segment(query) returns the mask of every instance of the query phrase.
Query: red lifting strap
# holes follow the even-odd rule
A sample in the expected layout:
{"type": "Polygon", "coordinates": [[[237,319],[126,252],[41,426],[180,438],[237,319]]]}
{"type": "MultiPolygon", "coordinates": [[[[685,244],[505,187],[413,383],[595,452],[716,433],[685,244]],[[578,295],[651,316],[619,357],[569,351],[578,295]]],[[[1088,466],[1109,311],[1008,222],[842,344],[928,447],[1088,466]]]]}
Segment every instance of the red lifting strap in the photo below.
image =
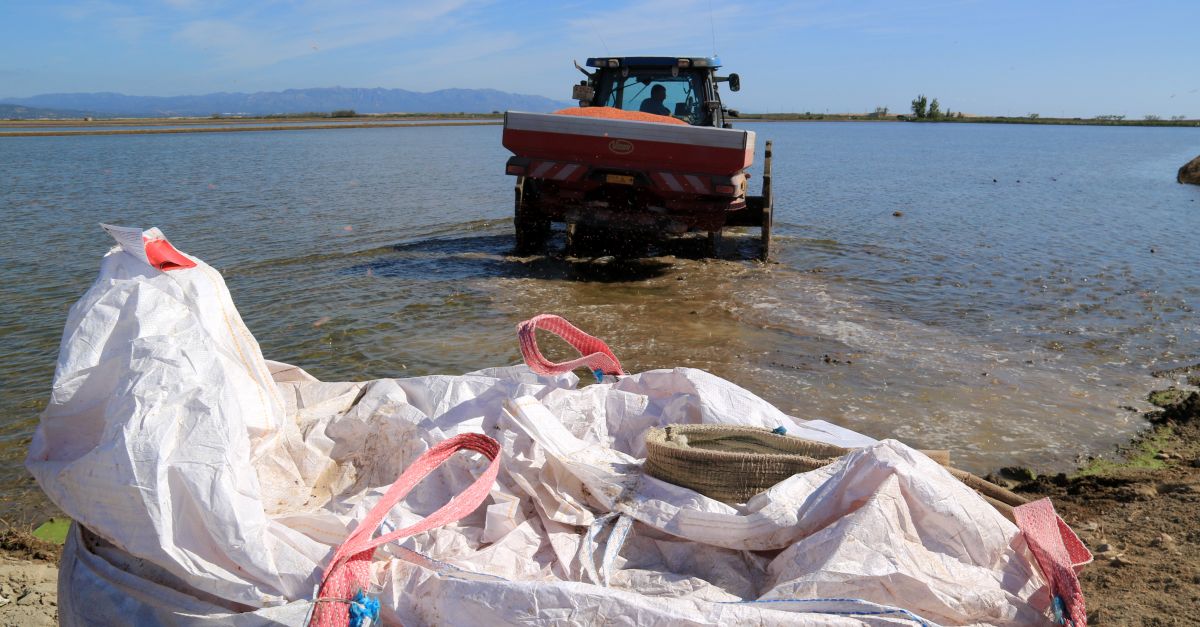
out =
{"type": "Polygon", "coordinates": [[[152,239],[143,237],[145,251],[149,264],[163,271],[168,271],[195,267],[195,262],[185,256],[172,246],[167,239],[152,239]]]}
{"type": "Polygon", "coordinates": [[[625,375],[617,358],[603,341],[584,332],[559,316],[551,314],[541,314],[519,324],[517,328],[521,351],[525,362],[534,373],[545,375],[554,375],[566,373],[585,365],[590,371],[613,375],[625,375]],[[542,355],[537,345],[536,331],[540,328],[559,336],[579,352],[582,357],[561,363],[552,363],[542,355]]]}
{"type": "Polygon", "coordinates": [[[371,559],[376,548],[392,541],[434,529],[459,520],[474,511],[486,498],[496,478],[499,468],[500,444],[495,440],[483,434],[466,433],[442,441],[425,453],[406,469],[337,550],[325,571],[310,624],[319,627],[337,627],[349,625],[349,601],[359,589],[365,590],[369,585],[371,559]],[[445,505],[418,523],[375,538],[371,537],[389,511],[429,474],[459,450],[475,451],[482,454],[492,462],[479,478],[445,505]]]}
{"type": "Polygon", "coordinates": [[[1052,599],[1060,600],[1065,611],[1062,623],[1078,627],[1086,627],[1087,617],[1084,598],[1077,575],[1084,565],[1092,561],[1092,555],[1066,523],[1057,515],[1049,498],[1044,498],[1014,508],[1014,517],[1050,587],[1052,599]]]}

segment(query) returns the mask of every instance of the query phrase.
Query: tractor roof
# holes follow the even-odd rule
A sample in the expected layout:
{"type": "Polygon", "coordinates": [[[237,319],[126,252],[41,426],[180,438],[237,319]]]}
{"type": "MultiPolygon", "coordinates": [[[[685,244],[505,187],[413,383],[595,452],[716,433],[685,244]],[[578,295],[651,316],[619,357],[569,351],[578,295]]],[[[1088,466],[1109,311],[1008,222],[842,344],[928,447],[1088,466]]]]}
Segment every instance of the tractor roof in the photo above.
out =
{"type": "Polygon", "coordinates": [[[715,68],[720,66],[720,58],[714,57],[613,57],[587,58],[586,66],[596,68],[619,67],[669,67],[673,66],[684,67],[700,67],[715,68]]]}

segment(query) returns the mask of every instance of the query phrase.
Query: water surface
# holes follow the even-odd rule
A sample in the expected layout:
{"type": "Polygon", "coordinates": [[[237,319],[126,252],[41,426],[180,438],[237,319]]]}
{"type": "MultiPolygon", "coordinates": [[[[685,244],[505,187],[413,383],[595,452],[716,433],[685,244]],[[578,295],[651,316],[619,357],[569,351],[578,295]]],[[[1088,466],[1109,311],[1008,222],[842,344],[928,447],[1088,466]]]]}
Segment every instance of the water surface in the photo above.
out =
{"type": "Polygon", "coordinates": [[[46,401],[65,312],[94,279],[99,258],[111,244],[96,222],[160,227],[175,244],[223,271],[238,307],[268,358],[296,363],[325,380],[356,380],[466,371],[520,360],[513,326],[538,312],[557,312],[607,340],[630,371],[692,365],[733,380],[799,417],[827,419],[877,437],[895,437],[924,448],[951,448],[954,464],[980,473],[1017,462],[1062,471],[1079,456],[1108,450],[1143,426],[1137,414],[1154,368],[1200,361],[1195,309],[1200,296],[1200,188],[1175,184],[1174,170],[1200,152],[1200,129],[873,123],[761,123],[746,126],[775,142],[776,229],[775,264],[755,263],[757,231],[727,238],[723,259],[703,260],[689,241],[664,246],[642,259],[619,261],[566,258],[557,237],[548,256],[512,257],[512,178],[504,176],[499,127],[390,128],[266,133],[0,138],[0,213],[8,220],[0,241],[0,495],[24,512],[41,513],[47,505],[20,465],[38,413],[46,401]]]}

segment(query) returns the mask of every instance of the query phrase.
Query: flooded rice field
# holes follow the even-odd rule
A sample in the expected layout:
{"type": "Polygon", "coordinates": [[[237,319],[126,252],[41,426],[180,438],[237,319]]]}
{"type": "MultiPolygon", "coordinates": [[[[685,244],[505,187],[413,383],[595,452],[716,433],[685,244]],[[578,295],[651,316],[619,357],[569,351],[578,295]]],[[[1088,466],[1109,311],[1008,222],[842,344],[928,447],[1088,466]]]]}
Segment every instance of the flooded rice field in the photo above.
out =
{"type": "Polygon", "coordinates": [[[877,437],[894,437],[923,448],[951,448],[954,464],[977,473],[1016,463],[1064,471],[1080,456],[1109,450],[1142,426],[1138,413],[1153,369],[1200,361],[1200,332],[1194,311],[1200,301],[1200,188],[1175,184],[1174,170],[1200,152],[1200,129],[876,123],[745,123],[775,145],[776,237],[771,265],[756,263],[757,230],[727,237],[721,259],[703,259],[704,242],[678,241],[650,247],[633,259],[567,257],[559,234],[545,255],[514,257],[511,221],[512,178],[505,175],[499,127],[386,128],[229,134],[0,138],[0,265],[0,494],[14,511],[36,516],[49,508],[22,467],[24,452],[49,388],[66,309],[88,287],[110,242],[97,222],[161,228],[177,247],[202,258],[223,273],[243,317],[270,359],[297,363],[324,380],[350,380],[461,372],[520,361],[514,325],[538,312],[558,313],[606,340],[630,371],[687,366],[713,371],[761,395],[796,417],[826,419],[877,437]]]}

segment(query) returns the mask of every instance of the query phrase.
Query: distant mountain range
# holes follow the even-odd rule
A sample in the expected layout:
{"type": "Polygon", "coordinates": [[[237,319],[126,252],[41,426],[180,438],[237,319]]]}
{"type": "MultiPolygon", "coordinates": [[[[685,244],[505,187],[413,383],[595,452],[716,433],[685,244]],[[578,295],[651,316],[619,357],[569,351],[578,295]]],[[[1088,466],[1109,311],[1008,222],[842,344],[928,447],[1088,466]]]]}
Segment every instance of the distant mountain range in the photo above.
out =
{"type": "Polygon", "coordinates": [[[17,119],[47,119],[80,118],[90,115],[88,112],[68,110],[40,108],[0,103],[0,120],[17,119]]]}
{"type": "Polygon", "coordinates": [[[545,112],[559,109],[573,104],[540,96],[516,94],[490,89],[448,89],[425,93],[399,89],[334,87],[250,93],[220,93],[186,96],[133,96],[111,92],[46,94],[22,98],[0,98],[0,118],[73,117],[92,115],[99,117],[127,116],[134,117],[207,116],[216,114],[229,115],[260,115],[351,110],[361,113],[482,113],[510,110],[545,112]]]}

